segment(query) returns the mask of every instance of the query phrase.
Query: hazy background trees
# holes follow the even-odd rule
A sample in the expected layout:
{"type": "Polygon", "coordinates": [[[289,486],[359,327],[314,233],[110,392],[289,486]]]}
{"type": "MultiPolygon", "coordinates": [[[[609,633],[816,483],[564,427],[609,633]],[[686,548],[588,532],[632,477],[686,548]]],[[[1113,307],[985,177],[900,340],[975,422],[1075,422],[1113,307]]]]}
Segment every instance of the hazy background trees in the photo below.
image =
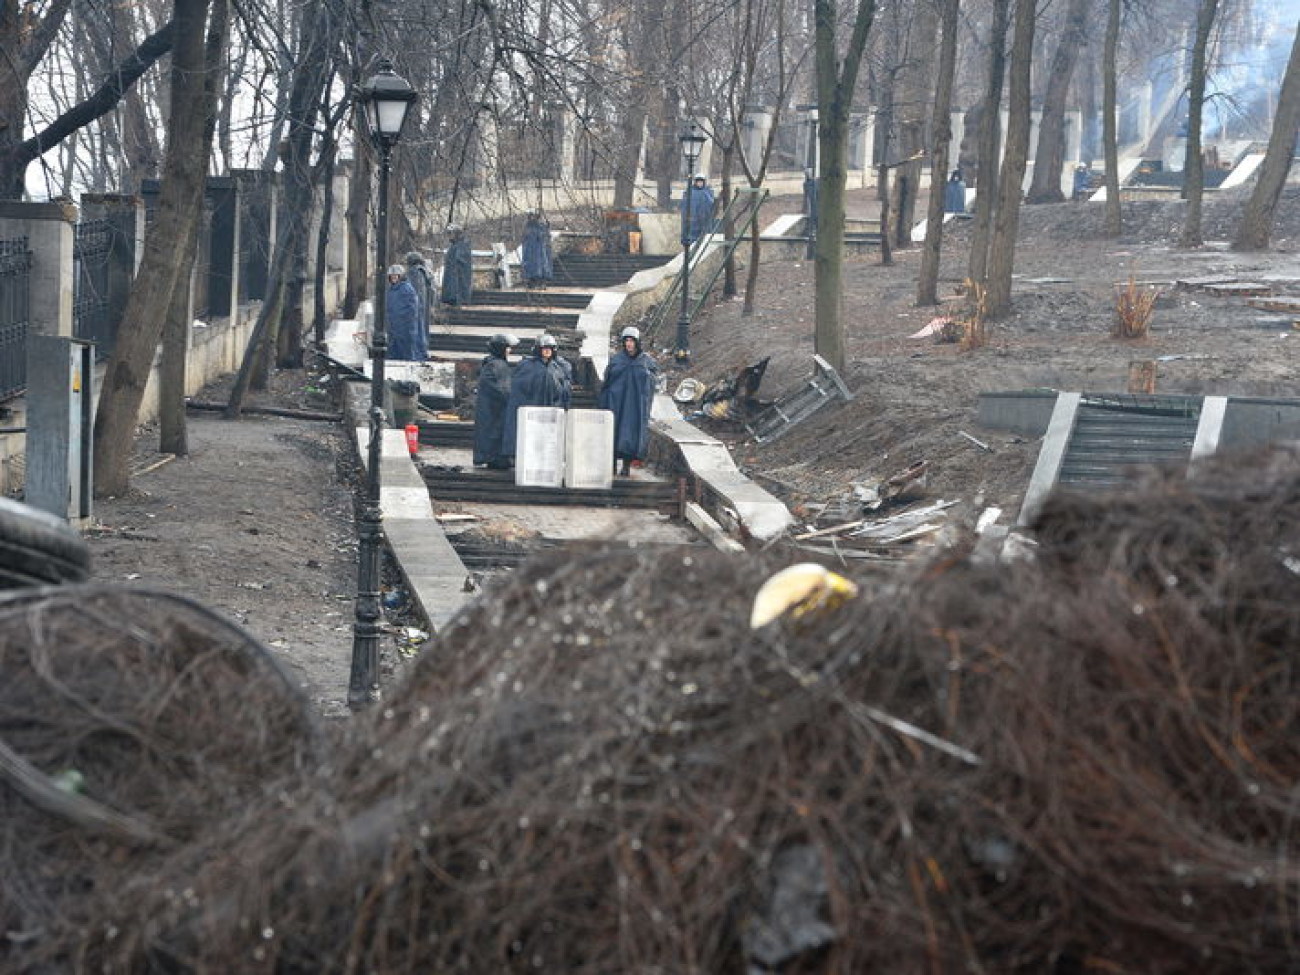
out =
{"type": "MultiPolygon", "coordinates": [[[[386,56],[422,95],[395,161],[392,248],[435,248],[447,224],[499,219],[507,185],[512,206],[563,210],[570,225],[598,229],[605,207],[672,206],[684,176],[676,133],[695,117],[715,142],[702,161],[729,194],[734,177],[756,187],[773,171],[799,172],[808,161],[807,105],[818,107],[817,350],[837,364],[844,354],[838,297],[845,195],[850,164],[884,176],[892,247],[908,247],[923,182],[958,164],[977,193],[969,278],[989,289],[991,316],[1009,309],[1016,217],[1021,202],[1058,201],[1068,172],[1080,159],[1106,170],[1108,227],[1120,233],[1117,169],[1134,155],[1185,170],[1188,207],[1183,242],[1197,245],[1206,147],[1273,140],[1247,240],[1263,242],[1295,143],[1295,81],[1276,98],[1296,24],[1263,0],[1072,0],[1056,5],[1006,0],[900,0],[877,11],[872,0],[505,0],[324,1],[246,0],[234,6],[205,122],[213,131],[200,168],[219,176],[243,168],[277,171],[288,205],[275,250],[273,287],[246,364],[250,384],[273,368],[297,366],[326,311],[301,307],[309,256],[323,245],[303,215],[339,166],[350,167],[348,313],[371,291],[371,160],[349,107],[353,89],[386,56]],[[849,148],[870,137],[864,160],[850,159],[849,148]]],[[[76,197],[84,191],[136,193],[143,177],[159,177],[178,137],[172,51],[179,0],[105,6],[88,0],[4,0],[0,13],[0,197],[76,197]]],[[[179,275],[190,241],[175,241],[168,252],[175,267],[147,267],[138,287],[158,299],[173,292],[143,278],[179,275]]],[[[943,237],[937,228],[928,240],[918,301],[930,301],[943,237]]],[[[756,237],[751,243],[751,282],[761,256],[756,237]]]]}

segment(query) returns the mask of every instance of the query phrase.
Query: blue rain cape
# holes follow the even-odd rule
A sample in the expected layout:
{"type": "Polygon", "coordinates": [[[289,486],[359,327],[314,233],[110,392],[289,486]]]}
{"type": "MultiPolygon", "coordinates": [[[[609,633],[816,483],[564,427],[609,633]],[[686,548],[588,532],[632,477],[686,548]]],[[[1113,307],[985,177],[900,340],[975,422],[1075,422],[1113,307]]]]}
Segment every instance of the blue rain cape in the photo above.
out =
{"type": "Polygon", "coordinates": [[[713,191],[709,186],[696,187],[692,184],[683,195],[679,205],[681,216],[681,235],[680,240],[683,245],[691,243],[712,231],[715,196],[713,191]]]}
{"type": "Polygon", "coordinates": [[[472,291],[472,247],[468,238],[462,237],[450,244],[444,259],[441,293],[441,299],[444,304],[463,305],[469,303],[472,291]]]}
{"type": "Polygon", "coordinates": [[[501,355],[493,354],[484,358],[480,369],[475,406],[473,464],[487,464],[500,461],[503,457],[502,440],[508,402],[511,389],[511,369],[507,360],[501,355]]]}
{"type": "Polygon", "coordinates": [[[387,357],[394,360],[426,361],[428,357],[428,336],[423,313],[417,293],[409,281],[404,279],[390,285],[386,294],[386,325],[388,336],[387,357]]]}
{"type": "Polygon", "coordinates": [[[527,220],[521,246],[522,253],[521,258],[524,277],[526,281],[549,281],[554,277],[551,235],[549,225],[542,219],[534,217],[527,220]]]}
{"type": "Polygon", "coordinates": [[[599,401],[601,408],[611,410],[614,415],[614,443],[615,457],[619,459],[645,459],[649,438],[648,430],[657,372],[657,366],[652,357],[642,352],[632,357],[623,349],[609,360],[599,401]]]}

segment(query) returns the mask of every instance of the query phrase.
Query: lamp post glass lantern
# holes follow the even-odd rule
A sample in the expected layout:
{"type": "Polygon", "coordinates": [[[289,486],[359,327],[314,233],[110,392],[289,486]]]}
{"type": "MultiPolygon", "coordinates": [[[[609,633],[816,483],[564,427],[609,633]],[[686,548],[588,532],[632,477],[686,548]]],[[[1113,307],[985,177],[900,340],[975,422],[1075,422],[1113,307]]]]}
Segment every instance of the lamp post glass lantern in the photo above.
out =
{"type": "Polygon", "coordinates": [[[692,246],[695,241],[692,215],[693,193],[693,180],[696,162],[699,158],[706,140],[694,121],[690,121],[680,135],[679,140],[685,162],[686,180],[684,194],[682,239],[684,247],[683,256],[681,303],[676,335],[674,359],[682,364],[690,361],[690,340],[689,278],[692,246]]]}
{"type": "Polygon", "coordinates": [[[418,96],[406,81],[394,73],[391,63],[383,59],[376,74],[360,87],[356,100],[364,114],[371,139],[380,157],[376,228],[376,285],[371,343],[371,393],[365,493],[359,528],[358,592],[356,598],[348,703],[355,708],[379,701],[379,650],[381,607],[381,559],[382,519],[380,505],[380,470],[384,415],[385,368],[387,333],[385,305],[388,222],[388,192],[392,150],[399,141],[408,113],[418,96]]]}

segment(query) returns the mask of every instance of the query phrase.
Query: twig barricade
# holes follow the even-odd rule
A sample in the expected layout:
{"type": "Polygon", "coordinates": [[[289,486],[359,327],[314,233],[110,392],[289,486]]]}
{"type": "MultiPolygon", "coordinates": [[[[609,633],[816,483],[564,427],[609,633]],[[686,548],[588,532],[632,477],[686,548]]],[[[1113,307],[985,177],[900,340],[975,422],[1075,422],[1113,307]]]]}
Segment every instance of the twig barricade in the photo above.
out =
{"type": "Polygon", "coordinates": [[[148,861],[78,934],[61,928],[61,957],[107,970],[475,972],[984,972],[1283,973],[1299,966],[1297,832],[1300,582],[1300,454],[1287,451],[1151,482],[1120,497],[1058,497],[1043,510],[1036,561],[985,568],[951,558],[885,581],[863,580],[864,595],[831,612],[749,630],[752,593],[785,559],[773,554],[743,560],[713,552],[548,554],[486,593],[426,655],[392,701],[358,725],[340,757],[310,774],[271,771],[275,786],[161,861],[148,861]]]}

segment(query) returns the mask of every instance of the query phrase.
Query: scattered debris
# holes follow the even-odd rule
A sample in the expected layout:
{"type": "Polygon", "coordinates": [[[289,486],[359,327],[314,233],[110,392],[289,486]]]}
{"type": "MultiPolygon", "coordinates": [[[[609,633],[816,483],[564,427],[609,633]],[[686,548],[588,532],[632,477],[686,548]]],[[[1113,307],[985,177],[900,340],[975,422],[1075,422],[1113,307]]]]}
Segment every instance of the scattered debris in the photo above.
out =
{"type": "Polygon", "coordinates": [[[995,452],[993,448],[987,444],[981,441],[965,431],[959,430],[959,435],[968,440],[975,445],[985,451],[991,453],[995,452]]]}
{"type": "Polygon", "coordinates": [[[792,426],[807,418],[835,399],[852,400],[853,395],[833,367],[820,356],[814,355],[814,375],[805,386],[778,399],[751,424],[746,427],[757,442],[773,441],[792,426]]]}
{"type": "Polygon", "coordinates": [[[692,380],[684,380],[674,397],[680,402],[689,402],[698,397],[701,407],[701,413],[713,419],[728,419],[747,415],[762,405],[757,400],[757,392],[770,360],[768,356],[755,364],[743,367],[733,376],[719,380],[700,393],[695,393],[691,400],[684,401],[680,397],[683,387],[692,380]]]}

